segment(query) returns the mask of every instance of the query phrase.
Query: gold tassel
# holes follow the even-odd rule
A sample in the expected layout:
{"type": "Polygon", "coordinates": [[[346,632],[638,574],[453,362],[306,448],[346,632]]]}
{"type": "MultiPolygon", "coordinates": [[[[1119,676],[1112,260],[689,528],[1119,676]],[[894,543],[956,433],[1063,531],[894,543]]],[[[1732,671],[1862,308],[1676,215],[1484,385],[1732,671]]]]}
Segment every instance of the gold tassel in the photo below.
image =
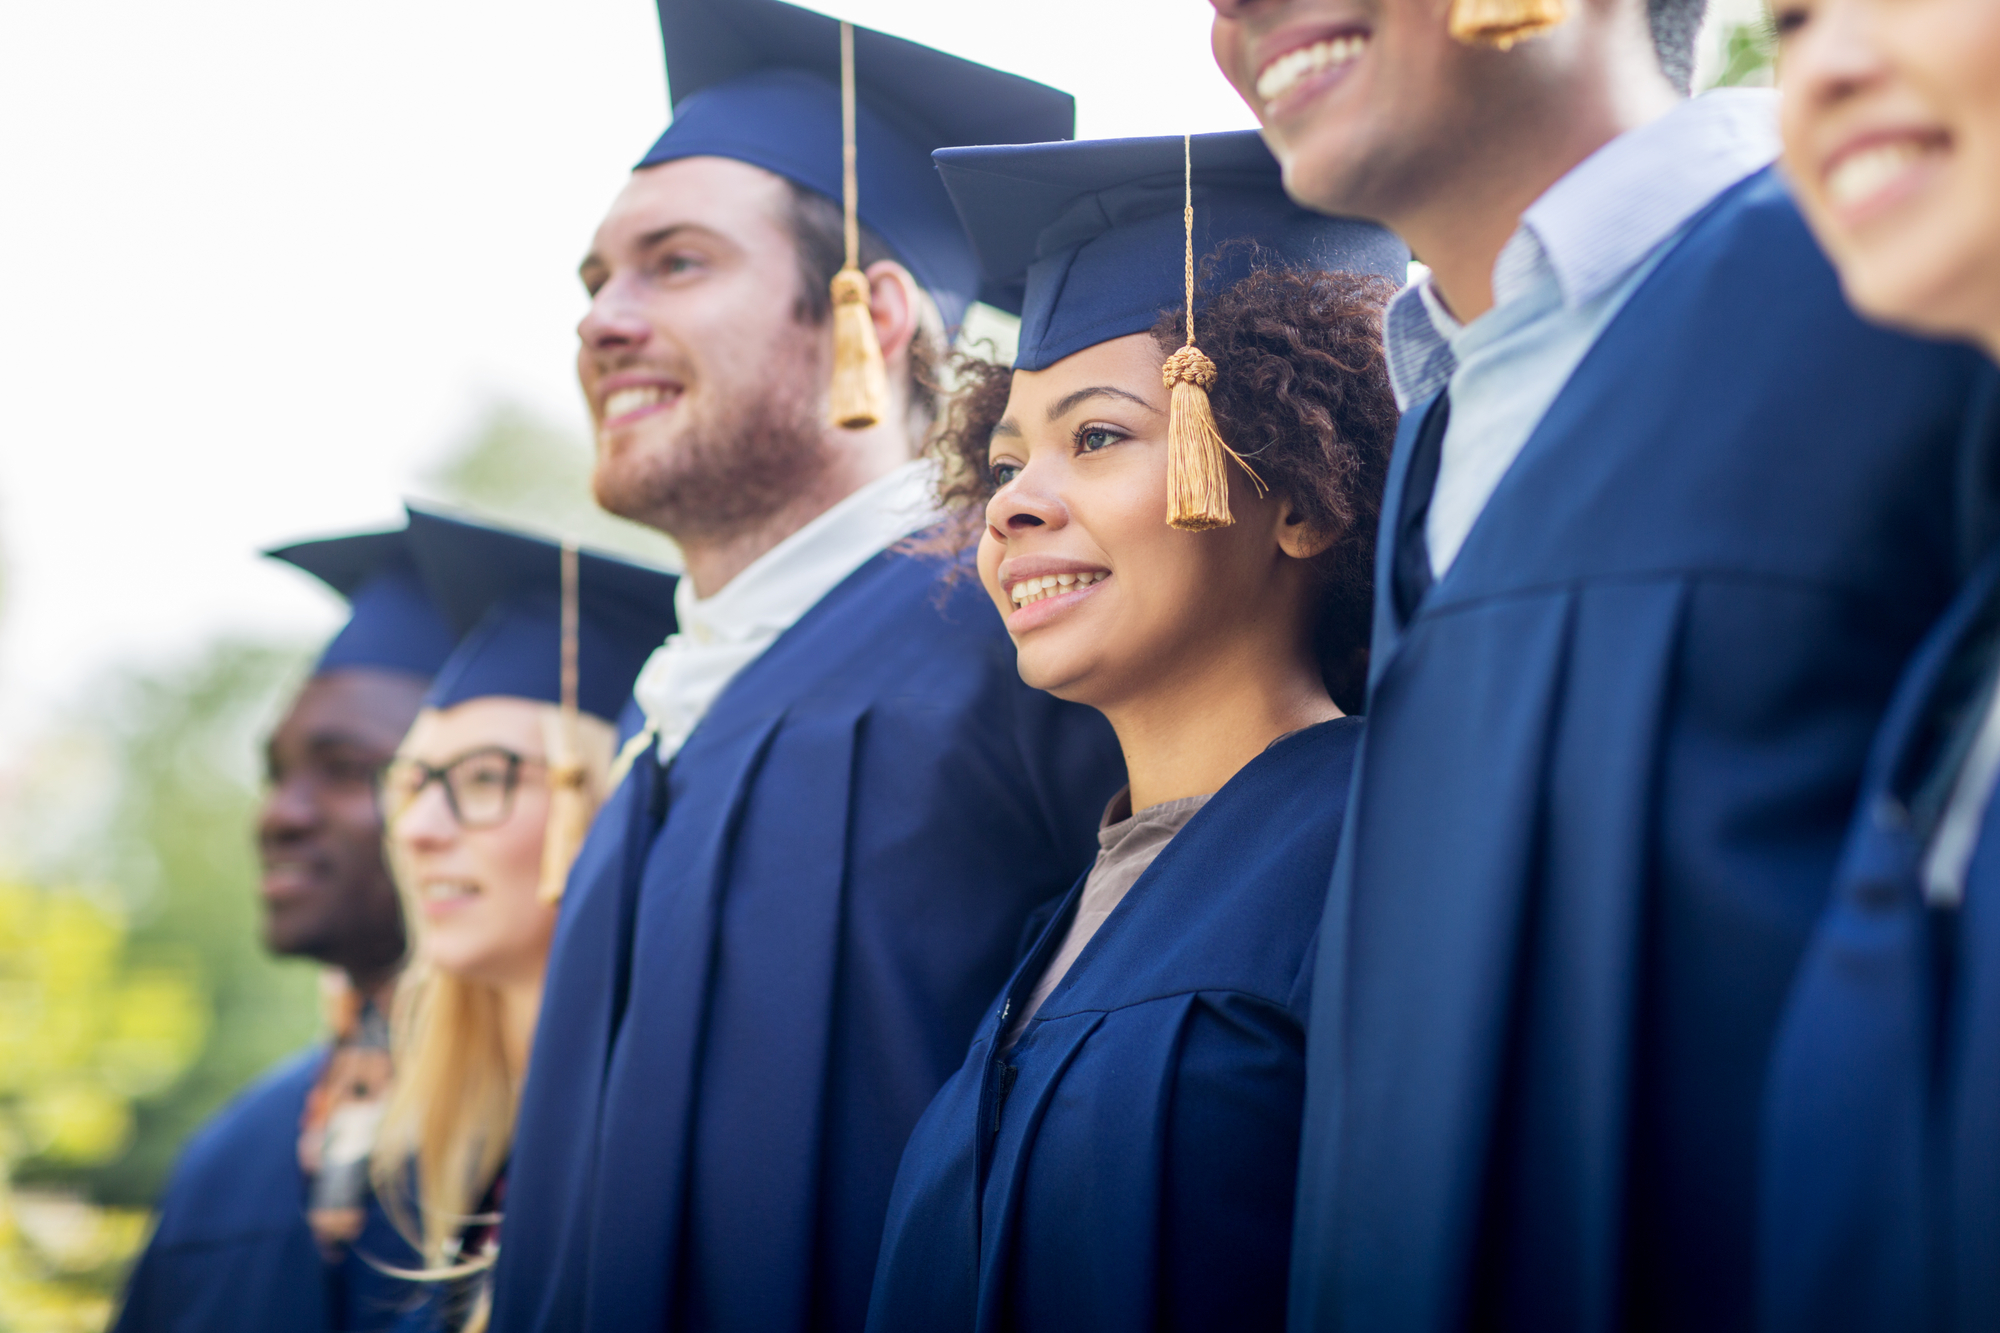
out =
{"type": "Polygon", "coordinates": [[[539,896],[542,903],[555,904],[563,897],[567,876],[595,815],[595,804],[589,789],[588,773],[578,762],[552,762],[549,767],[550,806],[545,835],[542,874],[539,896]]]}
{"type": "Polygon", "coordinates": [[[545,827],[539,899],[546,904],[558,903],[562,898],[568,874],[595,815],[596,804],[582,759],[578,727],[578,677],[579,557],[575,544],[565,541],[561,549],[561,631],[560,704],[555,746],[548,762],[549,809],[545,827]]]}
{"type": "Polygon", "coordinates": [[[1216,365],[1195,345],[1191,180],[1191,137],[1184,135],[1185,205],[1184,209],[1187,342],[1168,358],[1163,368],[1163,382],[1171,392],[1168,426],[1168,521],[1172,528],[1202,532],[1234,523],[1229,504],[1228,460],[1233,460],[1248,473],[1261,495],[1266,489],[1254,469],[1221,438],[1207,393],[1217,379],[1216,365]]]}
{"type": "Polygon", "coordinates": [[[877,425],[887,414],[887,377],[871,312],[869,280],[855,268],[843,268],[832,280],[834,365],[831,392],[831,415],[835,425],[855,431],[877,425]]]}
{"type": "Polygon", "coordinates": [[[1448,24],[1450,35],[1461,43],[1485,45],[1505,51],[1519,41],[1539,35],[1563,23],[1568,17],[1568,0],[1452,0],[1448,24]]]}
{"type": "Polygon", "coordinates": [[[855,85],[852,24],[840,23],[843,129],[843,196],[846,256],[844,266],[831,281],[833,316],[833,374],[830,395],[830,416],[835,425],[850,430],[867,429],[880,423],[888,414],[888,384],[881,351],[872,318],[870,282],[860,269],[857,203],[855,85]]]}

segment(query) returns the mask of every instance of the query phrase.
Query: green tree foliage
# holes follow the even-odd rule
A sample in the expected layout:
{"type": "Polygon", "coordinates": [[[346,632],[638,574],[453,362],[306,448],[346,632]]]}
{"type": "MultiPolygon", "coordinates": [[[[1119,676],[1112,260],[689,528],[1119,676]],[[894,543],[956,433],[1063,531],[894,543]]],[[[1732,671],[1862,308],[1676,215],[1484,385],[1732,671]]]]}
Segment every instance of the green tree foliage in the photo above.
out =
{"type": "Polygon", "coordinates": [[[116,1281],[144,1233],[144,1210],[95,1206],[71,1192],[13,1190],[10,1179],[25,1162],[53,1171],[86,1169],[121,1158],[134,1136],[133,1102],[172,1087],[202,1049],[210,1018],[192,966],[138,963],[132,956],[123,915],[90,895],[0,881],[0,1329],[8,1333],[54,1333],[103,1327],[116,1281]]]}
{"type": "Polygon", "coordinates": [[[33,794],[44,805],[63,807],[61,846],[41,849],[40,880],[103,885],[93,896],[131,921],[125,953],[142,972],[188,976],[213,1020],[198,1056],[160,1086],[137,1090],[130,1150],[88,1163],[60,1157],[28,1158],[18,1175],[32,1184],[80,1186],[99,1202],[143,1206],[155,1199],[181,1142],[203,1119],[271,1063],[311,1041],[318,1027],[314,968],[269,957],[259,944],[253,830],[259,792],[257,758],[262,736],[300,673],[301,652],[225,639],[177,667],[120,673],[92,695],[105,705],[42,749],[97,756],[67,771],[56,765],[53,786],[33,794]]]}

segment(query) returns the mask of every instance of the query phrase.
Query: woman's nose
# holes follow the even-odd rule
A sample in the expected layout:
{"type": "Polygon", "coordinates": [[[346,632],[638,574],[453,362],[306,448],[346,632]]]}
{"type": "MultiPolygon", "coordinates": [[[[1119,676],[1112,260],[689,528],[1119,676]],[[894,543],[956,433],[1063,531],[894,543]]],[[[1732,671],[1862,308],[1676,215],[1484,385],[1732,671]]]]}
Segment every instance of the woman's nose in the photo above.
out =
{"type": "Polygon", "coordinates": [[[1841,0],[1821,0],[1810,7],[1808,19],[1797,36],[1783,46],[1777,67],[1778,83],[1785,94],[1785,121],[1795,137],[1803,121],[1879,82],[1886,68],[1860,6],[1841,0]]]}
{"type": "Polygon", "coordinates": [[[1059,496],[1044,484],[1039,474],[1025,469],[992,498],[987,509],[988,524],[1001,539],[1037,528],[1061,526],[1066,520],[1066,510],[1059,496]]]}
{"type": "Polygon", "coordinates": [[[411,847],[434,847],[450,841],[457,836],[458,828],[441,783],[434,782],[425,788],[409,805],[396,815],[391,826],[391,837],[411,847]]]}

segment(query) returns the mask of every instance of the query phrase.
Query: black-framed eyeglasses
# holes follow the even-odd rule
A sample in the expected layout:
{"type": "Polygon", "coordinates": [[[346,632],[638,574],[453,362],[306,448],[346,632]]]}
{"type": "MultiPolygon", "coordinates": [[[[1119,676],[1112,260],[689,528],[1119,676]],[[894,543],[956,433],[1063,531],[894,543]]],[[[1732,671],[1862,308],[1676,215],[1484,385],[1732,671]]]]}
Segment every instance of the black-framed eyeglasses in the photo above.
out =
{"type": "Polygon", "coordinates": [[[524,768],[545,762],[498,746],[487,746],[467,752],[441,766],[432,766],[414,758],[398,757],[384,769],[380,782],[380,798],[385,819],[392,822],[408,811],[434,782],[442,787],[449,810],[461,828],[474,829],[497,826],[508,821],[524,768]]]}

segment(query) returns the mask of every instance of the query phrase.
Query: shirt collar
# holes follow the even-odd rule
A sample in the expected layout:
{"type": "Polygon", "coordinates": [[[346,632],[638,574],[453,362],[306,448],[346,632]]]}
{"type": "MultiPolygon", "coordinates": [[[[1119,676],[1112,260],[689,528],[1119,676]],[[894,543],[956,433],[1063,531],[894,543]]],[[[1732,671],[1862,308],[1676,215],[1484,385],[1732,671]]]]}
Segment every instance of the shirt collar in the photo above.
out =
{"type": "MultiPolygon", "coordinates": [[[[1616,137],[1573,168],[1531,204],[1494,265],[1495,308],[1524,296],[1552,276],[1565,309],[1581,308],[1605,295],[1724,191],[1770,164],[1778,156],[1777,94],[1765,89],[1720,89],[1683,102],[1660,118],[1616,137]]],[[[1425,273],[1395,297],[1385,317],[1385,341],[1392,386],[1405,410],[1443,390],[1457,364],[1450,344],[1464,329],[1431,290],[1425,273]]]]}
{"type": "Polygon", "coordinates": [[[682,578],[675,592],[678,632],[702,643],[751,641],[788,627],[856,569],[897,541],[935,521],[935,463],[917,459],[856,490],[757,559],[711,597],[697,598],[691,580],[682,578]]]}
{"type": "MultiPolygon", "coordinates": [[[[1775,90],[1721,89],[1684,102],[1664,116],[1611,140],[1559,180],[1526,210],[1514,242],[1537,244],[1560,286],[1565,305],[1573,309],[1600,298],[1725,190],[1772,163],[1779,154],[1775,90]]],[[[1495,269],[1495,299],[1509,299],[1504,283],[1507,255],[1495,269]]]]}

